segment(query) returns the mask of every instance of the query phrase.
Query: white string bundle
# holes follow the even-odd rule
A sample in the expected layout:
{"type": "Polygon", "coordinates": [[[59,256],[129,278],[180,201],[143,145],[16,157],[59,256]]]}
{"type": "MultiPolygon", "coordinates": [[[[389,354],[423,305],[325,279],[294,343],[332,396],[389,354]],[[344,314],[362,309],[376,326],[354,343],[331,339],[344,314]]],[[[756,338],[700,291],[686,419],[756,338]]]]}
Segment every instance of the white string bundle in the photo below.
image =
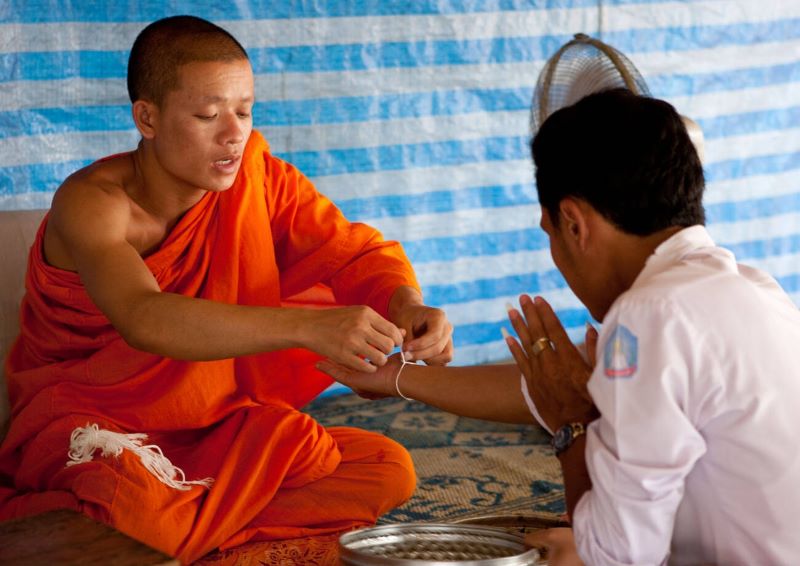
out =
{"type": "Polygon", "coordinates": [[[180,490],[189,490],[194,485],[200,485],[209,488],[213,482],[213,478],[206,478],[202,480],[187,481],[184,472],[179,468],[173,465],[157,445],[141,445],[148,435],[142,433],[124,434],[102,429],[96,424],[87,423],[86,427],[79,427],[74,430],[71,435],[67,466],[72,466],[93,460],[93,454],[96,449],[102,449],[101,455],[105,457],[110,456],[119,457],[125,448],[138,456],[145,468],[167,486],[180,490]]]}

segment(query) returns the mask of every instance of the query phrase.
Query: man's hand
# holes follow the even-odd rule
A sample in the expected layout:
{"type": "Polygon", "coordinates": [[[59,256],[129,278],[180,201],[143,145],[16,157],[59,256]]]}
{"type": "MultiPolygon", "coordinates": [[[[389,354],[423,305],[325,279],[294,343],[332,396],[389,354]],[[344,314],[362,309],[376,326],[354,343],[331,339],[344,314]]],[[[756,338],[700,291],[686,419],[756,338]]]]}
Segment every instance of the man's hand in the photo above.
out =
{"type": "Polygon", "coordinates": [[[453,356],[453,348],[452,337],[453,327],[442,310],[424,305],[420,294],[414,289],[410,287],[401,287],[396,291],[391,300],[389,310],[391,320],[400,328],[404,330],[406,339],[403,347],[407,360],[421,360],[430,365],[444,365],[451,361],[453,356]]]}
{"type": "Polygon", "coordinates": [[[402,344],[404,332],[366,305],[307,311],[310,319],[304,322],[306,326],[303,332],[307,338],[302,342],[304,346],[320,354],[349,369],[370,374],[374,373],[378,367],[384,366],[388,360],[388,356],[395,347],[402,344]]]}
{"type": "Polygon", "coordinates": [[[572,422],[588,422],[596,418],[597,413],[586,386],[593,368],[596,333],[592,330],[587,333],[587,350],[589,362],[585,361],[572,343],[550,305],[538,296],[534,302],[527,294],[519,298],[524,317],[515,309],[509,310],[509,318],[519,338],[519,344],[512,336],[505,339],[516,362],[526,379],[531,396],[540,414],[551,430],[555,431],[563,425],[572,422]]]}
{"type": "Polygon", "coordinates": [[[390,357],[385,365],[371,372],[356,371],[328,359],[320,361],[316,365],[317,369],[327,374],[340,383],[352,389],[363,398],[376,399],[389,396],[397,396],[395,380],[402,364],[400,355],[396,354],[390,357]]]}
{"type": "Polygon", "coordinates": [[[549,566],[582,566],[584,564],[578,555],[574,540],[573,532],[571,528],[554,528],[534,532],[526,535],[525,542],[529,545],[541,549],[545,549],[547,554],[547,562],[549,566]]]}

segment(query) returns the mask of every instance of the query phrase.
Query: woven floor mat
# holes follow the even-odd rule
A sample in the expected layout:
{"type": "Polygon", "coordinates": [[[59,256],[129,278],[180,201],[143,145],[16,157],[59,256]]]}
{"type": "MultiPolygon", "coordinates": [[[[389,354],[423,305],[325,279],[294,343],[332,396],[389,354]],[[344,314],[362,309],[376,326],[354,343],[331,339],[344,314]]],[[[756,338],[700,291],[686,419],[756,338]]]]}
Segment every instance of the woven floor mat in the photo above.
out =
{"type": "Polygon", "coordinates": [[[557,460],[549,447],[549,434],[536,426],[495,423],[456,416],[422,404],[393,398],[371,401],[350,394],[319,399],[306,408],[324,426],[354,426],[382,433],[404,445],[412,454],[418,477],[417,491],[409,502],[383,516],[378,524],[406,522],[449,522],[493,515],[501,517],[520,516],[543,522],[560,522],[565,512],[561,471],[557,460]]]}

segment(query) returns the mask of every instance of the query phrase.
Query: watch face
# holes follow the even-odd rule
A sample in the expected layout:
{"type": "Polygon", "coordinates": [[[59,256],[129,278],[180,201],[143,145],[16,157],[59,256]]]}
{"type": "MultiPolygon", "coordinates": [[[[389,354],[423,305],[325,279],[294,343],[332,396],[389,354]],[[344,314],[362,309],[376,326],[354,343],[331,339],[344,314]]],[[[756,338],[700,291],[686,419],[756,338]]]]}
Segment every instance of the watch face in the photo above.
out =
{"type": "Polygon", "coordinates": [[[563,426],[557,430],[554,439],[554,446],[556,450],[560,450],[564,448],[569,445],[572,435],[572,430],[570,426],[563,426]]]}

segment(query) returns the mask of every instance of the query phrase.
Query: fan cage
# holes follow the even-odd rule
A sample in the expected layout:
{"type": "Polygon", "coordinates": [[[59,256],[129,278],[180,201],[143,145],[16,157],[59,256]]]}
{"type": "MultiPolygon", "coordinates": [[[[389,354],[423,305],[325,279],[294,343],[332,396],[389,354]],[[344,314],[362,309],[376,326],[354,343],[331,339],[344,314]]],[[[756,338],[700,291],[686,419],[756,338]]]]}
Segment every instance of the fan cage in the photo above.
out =
{"type": "Polygon", "coordinates": [[[623,54],[609,45],[583,34],[576,34],[573,39],[564,45],[549,59],[539,75],[532,102],[530,124],[532,137],[536,133],[541,125],[548,116],[559,109],[574,104],[587,95],[611,88],[622,87],[640,95],[650,96],[650,92],[642,76],[630,60],[623,54]]]}

